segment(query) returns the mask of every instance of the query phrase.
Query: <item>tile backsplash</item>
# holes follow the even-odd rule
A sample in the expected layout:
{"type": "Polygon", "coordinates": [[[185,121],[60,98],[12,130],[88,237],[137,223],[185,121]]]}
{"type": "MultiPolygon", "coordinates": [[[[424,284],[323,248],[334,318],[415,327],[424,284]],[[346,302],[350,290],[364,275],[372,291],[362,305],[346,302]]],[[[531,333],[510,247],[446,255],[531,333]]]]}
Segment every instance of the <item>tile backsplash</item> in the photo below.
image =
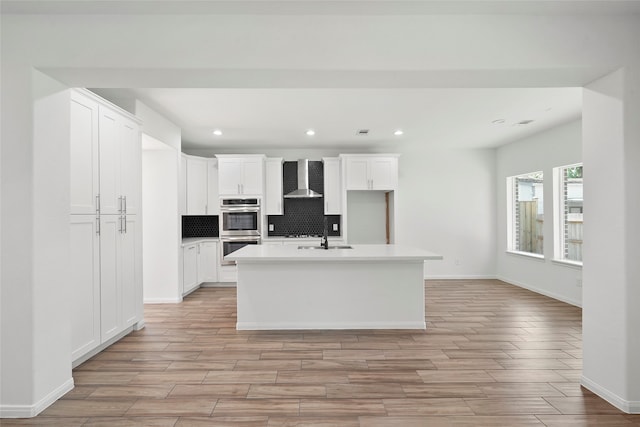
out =
{"type": "MultiPolygon", "coordinates": [[[[284,198],[284,215],[272,215],[267,217],[267,230],[270,224],[274,231],[268,231],[268,236],[273,237],[292,235],[322,235],[324,226],[324,198],[296,198],[290,199],[284,198]]],[[[309,188],[321,194],[324,194],[323,169],[323,163],[319,161],[309,161],[309,188]]],[[[283,163],[283,194],[287,194],[298,188],[297,177],[297,162],[293,161],[283,163]]],[[[327,215],[329,236],[341,236],[341,215],[327,215]],[[338,231],[333,231],[335,223],[338,231]]]]}
{"type": "Polygon", "coordinates": [[[205,237],[219,237],[219,217],[216,215],[192,215],[188,216],[182,216],[182,238],[205,237]]]}

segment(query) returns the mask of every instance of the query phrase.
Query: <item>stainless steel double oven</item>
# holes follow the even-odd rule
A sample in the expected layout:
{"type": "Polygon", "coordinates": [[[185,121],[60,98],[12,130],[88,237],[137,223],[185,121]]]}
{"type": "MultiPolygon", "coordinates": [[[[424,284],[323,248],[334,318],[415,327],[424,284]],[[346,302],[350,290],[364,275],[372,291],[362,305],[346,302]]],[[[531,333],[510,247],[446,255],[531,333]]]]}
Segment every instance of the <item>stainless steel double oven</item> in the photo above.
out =
{"type": "Polygon", "coordinates": [[[227,255],[247,245],[254,244],[260,244],[261,226],[260,203],[260,199],[221,199],[219,222],[220,220],[220,240],[222,244],[221,257],[221,265],[234,265],[236,261],[231,261],[224,259],[227,255]]]}

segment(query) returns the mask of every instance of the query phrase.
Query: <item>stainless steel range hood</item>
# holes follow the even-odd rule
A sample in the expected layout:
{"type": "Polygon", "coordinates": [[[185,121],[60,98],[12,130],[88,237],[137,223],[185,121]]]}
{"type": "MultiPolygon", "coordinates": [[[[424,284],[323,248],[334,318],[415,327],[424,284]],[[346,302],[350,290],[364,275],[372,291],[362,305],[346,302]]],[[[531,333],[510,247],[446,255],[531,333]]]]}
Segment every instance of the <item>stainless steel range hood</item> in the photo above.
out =
{"type": "Polygon", "coordinates": [[[301,159],[297,161],[297,167],[298,189],[295,190],[285,195],[284,194],[284,198],[318,198],[323,197],[323,195],[314,191],[309,188],[309,159],[301,159]]]}

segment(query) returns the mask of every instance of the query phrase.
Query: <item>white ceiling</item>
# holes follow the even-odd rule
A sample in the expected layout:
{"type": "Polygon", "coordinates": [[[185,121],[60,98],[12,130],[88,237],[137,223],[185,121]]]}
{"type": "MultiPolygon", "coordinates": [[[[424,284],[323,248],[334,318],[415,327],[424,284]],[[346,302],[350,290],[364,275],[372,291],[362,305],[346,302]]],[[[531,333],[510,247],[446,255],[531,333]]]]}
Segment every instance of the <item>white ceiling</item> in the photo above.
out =
{"type": "Polygon", "coordinates": [[[582,88],[570,88],[382,89],[151,89],[133,89],[101,89],[96,92],[110,99],[135,97],[160,112],[182,129],[183,147],[188,149],[217,148],[342,148],[379,148],[400,149],[402,145],[415,144],[432,147],[477,148],[495,147],[579,118],[581,114],[582,88]],[[359,129],[369,129],[368,136],[355,135],[359,129]],[[217,137],[212,135],[213,129],[220,129],[224,135],[217,137]],[[401,137],[392,135],[397,128],[405,131],[401,137]],[[305,134],[306,129],[314,129],[316,134],[310,137],[305,134]],[[517,124],[526,120],[534,120],[529,125],[517,124]],[[504,123],[492,123],[503,118],[504,123]]]}

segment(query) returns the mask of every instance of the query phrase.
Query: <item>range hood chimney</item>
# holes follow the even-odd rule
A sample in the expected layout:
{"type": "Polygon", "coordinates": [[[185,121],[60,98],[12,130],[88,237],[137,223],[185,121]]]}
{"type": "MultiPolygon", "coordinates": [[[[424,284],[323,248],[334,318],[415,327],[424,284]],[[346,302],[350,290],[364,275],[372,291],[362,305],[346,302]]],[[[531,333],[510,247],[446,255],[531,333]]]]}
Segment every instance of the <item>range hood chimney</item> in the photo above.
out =
{"type": "Polygon", "coordinates": [[[299,159],[297,162],[297,168],[298,188],[295,190],[285,195],[284,194],[284,198],[318,198],[323,197],[323,195],[314,191],[309,188],[309,159],[299,159]]]}

